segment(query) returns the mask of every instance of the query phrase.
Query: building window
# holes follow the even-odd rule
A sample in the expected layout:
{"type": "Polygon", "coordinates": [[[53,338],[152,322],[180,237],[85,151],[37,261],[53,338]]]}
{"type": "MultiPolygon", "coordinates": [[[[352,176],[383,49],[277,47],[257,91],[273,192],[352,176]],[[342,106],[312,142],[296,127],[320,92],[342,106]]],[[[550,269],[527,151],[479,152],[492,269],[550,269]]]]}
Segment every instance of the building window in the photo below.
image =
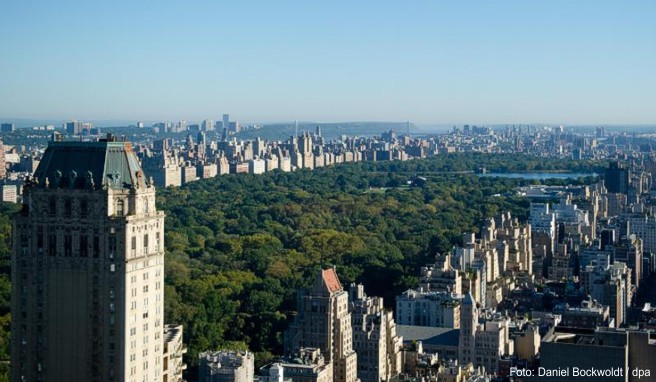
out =
{"type": "Polygon", "coordinates": [[[37,249],[39,253],[42,253],[44,246],[44,236],[42,227],[39,227],[37,235],[37,249]]]}
{"type": "Polygon", "coordinates": [[[20,242],[21,250],[23,255],[27,255],[29,252],[29,236],[25,234],[22,234],[20,239],[21,243],[20,242]]]}
{"type": "Polygon", "coordinates": [[[117,240],[115,236],[110,236],[108,241],[109,253],[110,258],[114,258],[113,257],[116,251],[117,245],[117,240]]]}
{"type": "Polygon", "coordinates": [[[124,216],[125,212],[124,209],[124,201],[121,199],[120,198],[117,202],[116,207],[116,215],[119,216],[124,216]]]}
{"type": "Polygon", "coordinates": [[[86,218],[88,214],[88,205],[86,200],[81,200],[80,203],[80,217],[82,218],[86,218]]]}
{"type": "Polygon", "coordinates": [[[51,197],[49,201],[49,213],[50,217],[56,217],[57,213],[57,201],[55,197],[51,197]]]}
{"type": "Polygon", "coordinates": [[[80,236],[80,249],[79,247],[81,257],[87,257],[88,255],[88,237],[86,236],[80,236]]]}
{"type": "Polygon", "coordinates": [[[64,256],[67,257],[71,257],[72,255],[72,239],[71,235],[65,235],[64,238],[64,256]]]}
{"type": "Polygon", "coordinates": [[[64,217],[66,218],[70,218],[72,215],[72,204],[71,199],[66,198],[64,202],[64,217]]]}
{"type": "Polygon", "coordinates": [[[95,258],[99,258],[100,252],[100,240],[99,236],[94,236],[93,247],[93,257],[95,258]]]}

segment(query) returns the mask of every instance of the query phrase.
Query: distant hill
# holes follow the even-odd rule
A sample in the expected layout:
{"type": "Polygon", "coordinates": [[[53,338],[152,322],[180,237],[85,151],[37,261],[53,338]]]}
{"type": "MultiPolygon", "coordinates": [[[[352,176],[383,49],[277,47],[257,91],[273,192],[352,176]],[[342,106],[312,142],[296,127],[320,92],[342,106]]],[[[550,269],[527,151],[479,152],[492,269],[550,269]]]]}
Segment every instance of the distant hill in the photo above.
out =
{"type": "Polygon", "coordinates": [[[7,118],[0,117],[0,123],[12,123],[18,128],[29,128],[35,126],[53,125],[57,127],[61,127],[64,121],[60,120],[37,119],[33,119],[7,118]]]}
{"type": "MultiPolygon", "coordinates": [[[[314,133],[318,125],[321,129],[322,136],[328,139],[339,139],[342,135],[353,136],[374,136],[393,129],[400,134],[404,134],[409,130],[410,134],[420,132],[414,123],[400,122],[351,122],[331,123],[309,122],[299,122],[298,129],[299,134],[305,131],[314,133]]],[[[243,131],[236,135],[238,139],[252,139],[258,137],[270,140],[284,140],[295,134],[295,122],[286,123],[266,124],[260,128],[243,131]]]]}
{"type": "MultiPolygon", "coordinates": [[[[71,119],[67,120],[55,119],[43,119],[11,118],[6,118],[0,117],[0,123],[11,123],[15,124],[17,128],[30,128],[34,126],[54,125],[56,127],[61,127],[63,123],[73,120],[71,119]]],[[[136,121],[130,120],[90,120],[78,118],[76,119],[80,121],[91,122],[97,127],[116,127],[127,126],[136,124],[136,121]]]]}

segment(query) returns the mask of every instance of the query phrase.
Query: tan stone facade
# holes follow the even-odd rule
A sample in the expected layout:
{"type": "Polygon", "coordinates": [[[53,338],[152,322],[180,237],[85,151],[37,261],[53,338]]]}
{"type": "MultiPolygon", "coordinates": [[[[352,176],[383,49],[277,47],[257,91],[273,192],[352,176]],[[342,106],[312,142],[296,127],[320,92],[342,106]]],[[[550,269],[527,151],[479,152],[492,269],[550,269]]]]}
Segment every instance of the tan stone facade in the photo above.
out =
{"type": "Polygon", "coordinates": [[[298,303],[298,317],[286,335],[286,352],[291,353],[307,347],[320,349],[327,362],[331,362],[333,366],[333,378],[335,382],[355,382],[357,378],[357,356],[352,347],[353,336],[351,322],[351,314],[349,308],[348,293],[343,288],[333,268],[320,272],[312,288],[304,293],[299,294],[298,303]]]}
{"type": "Polygon", "coordinates": [[[12,330],[12,381],[154,381],[163,379],[164,325],[163,321],[164,281],[164,214],[155,208],[155,187],[145,179],[129,143],[106,141],[90,143],[68,142],[51,143],[33,179],[24,187],[25,208],[15,217],[12,264],[12,330]]]}
{"type": "Polygon", "coordinates": [[[164,347],[162,360],[163,368],[163,382],[183,382],[182,374],[186,367],[182,359],[183,354],[186,354],[187,350],[183,343],[183,326],[166,325],[164,329],[164,347]]]}
{"type": "Polygon", "coordinates": [[[367,297],[362,284],[352,284],[349,291],[350,305],[353,323],[353,347],[358,356],[358,378],[363,382],[371,382],[386,381],[401,372],[401,350],[403,339],[396,334],[396,324],[392,316],[392,312],[384,309],[382,297],[367,297]]]}

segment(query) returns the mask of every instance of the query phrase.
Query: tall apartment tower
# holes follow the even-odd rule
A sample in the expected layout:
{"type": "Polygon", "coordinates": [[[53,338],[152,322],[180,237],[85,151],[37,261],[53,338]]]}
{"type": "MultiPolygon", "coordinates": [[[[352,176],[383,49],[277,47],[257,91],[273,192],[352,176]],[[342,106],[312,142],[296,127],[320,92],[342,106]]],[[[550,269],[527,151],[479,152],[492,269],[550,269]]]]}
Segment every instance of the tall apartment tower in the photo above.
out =
{"type": "Polygon", "coordinates": [[[353,337],[348,292],[344,290],[333,267],[320,272],[310,290],[299,293],[298,300],[298,314],[295,321],[286,334],[286,353],[292,353],[302,348],[319,348],[327,361],[332,362],[333,368],[333,378],[335,382],[355,382],[357,378],[357,355],[353,349],[353,337]]]}
{"type": "Polygon", "coordinates": [[[358,377],[361,382],[372,382],[387,381],[401,373],[402,357],[401,351],[403,339],[396,334],[396,324],[392,316],[392,312],[384,310],[383,299],[379,297],[370,297],[366,295],[362,284],[350,284],[349,296],[353,331],[353,347],[358,356],[358,377]]]}
{"type": "Polygon", "coordinates": [[[614,161],[616,162],[611,162],[605,172],[605,185],[607,189],[608,193],[616,193],[627,194],[629,187],[629,179],[631,178],[629,169],[619,163],[620,162],[614,161]]]}
{"type": "Polygon", "coordinates": [[[24,207],[13,221],[11,381],[176,381],[181,379],[181,370],[176,374],[166,372],[162,360],[165,344],[163,319],[164,267],[164,214],[155,208],[155,187],[143,174],[130,143],[114,141],[113,136],[97,142],[50,142],[32,179],[24,187],[24,207]]]}
{"type": "Polygon", "coordinates": [[[476,339],[478,324],[478,312],[476,302],[470,292],[464,297],[461,309],[459,344],[459,363],[463,365],[476,362],[476,339]]]}

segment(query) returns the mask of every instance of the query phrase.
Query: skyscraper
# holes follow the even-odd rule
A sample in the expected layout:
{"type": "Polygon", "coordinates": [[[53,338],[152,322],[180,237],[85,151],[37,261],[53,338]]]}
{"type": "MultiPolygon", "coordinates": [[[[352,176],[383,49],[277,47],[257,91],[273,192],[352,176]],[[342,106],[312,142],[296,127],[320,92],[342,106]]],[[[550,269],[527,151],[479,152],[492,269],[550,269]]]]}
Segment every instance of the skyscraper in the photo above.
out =
{"type": "Polygon", "coordinates": [[[84,134],[85,135],[89,135],[93,126],[93,124],[89,122],[80,122],[75,120],[70,122],[66,122],[64,125],[67,134],[74,135],[84,134]]]}
{"type": "Polygon", "coordinates": [[[213,120],[207,120],[207,119],[203,121],[202,126],[202,131],[213,131],[215,126],[215,124],[213,120]]]}
{"type": "Polygon", "coordinates": [[[225,129],[229,129],[230,127],[230,125],[229,114],[223,114],[222,120],[223,122],[223,128],[225,129]]]}
{"type": "Polygon", "coordinates": [[[291,353],[307,347],[319,348],[324,357],[333,364],[333,377],[335,382],[355,382],[357,378],[357,356],[352,347],[353,337],[348,292],[344,290],[333,267],[320,272],[310,290],[299,293],[298,300],[298,316],[286,334],[286,352],[291,353]]]}
{"type": "Polygon", "coordinates": [[[609,193],[617,193],[626,194],[628,193],[629,185],[630,174],[628,169],[623,166],[618,162],[611,162],[605,172],[605,185],[609,193]]]}
{"type": "Polygon", "coordinates": [[[0,126],[0,132],[11,132],[15,131],[15,124],[11,123],[2,123],[0,126]]]}
{"type": "Polygon", "coordinates": [[[475,345],[478,323],[478,312],[475,301],[471,293],[465,295],[460,312],[461,312],[459,342],[459,363],[465,365],[468,363],[475,363],[476,359],[475,345]]]}
{"type": "Polygon", "coordinates": [[[358,377],[361,382],[371,382],[388,381],[401,372],[402,356],[401,351],[403,339],[395,333],[397,328],[391,312],[384,309],[383,299],[379,297],[370,297],[366,295],[362,284],[351,284],[349,292],[349,305],[351,310],[353,333],[353,347],[358,357],[358,377]]]}
{"type": "MultiPolygon", "coordinates": [[[[154,381],[163,379],[165,342],[163,316],[164,270],[164,214],[155,208],[155,186],[143,173],[129,142],[117,142],[109,136],[98,142],[50,142],[32,179],[24,187],[24,207],[14,220],[12,267],[12,332],[11,359],[12,381],[154,381]]],[[[180,373],[167,376],[169,382],[180,380],[180,373]]]]}

